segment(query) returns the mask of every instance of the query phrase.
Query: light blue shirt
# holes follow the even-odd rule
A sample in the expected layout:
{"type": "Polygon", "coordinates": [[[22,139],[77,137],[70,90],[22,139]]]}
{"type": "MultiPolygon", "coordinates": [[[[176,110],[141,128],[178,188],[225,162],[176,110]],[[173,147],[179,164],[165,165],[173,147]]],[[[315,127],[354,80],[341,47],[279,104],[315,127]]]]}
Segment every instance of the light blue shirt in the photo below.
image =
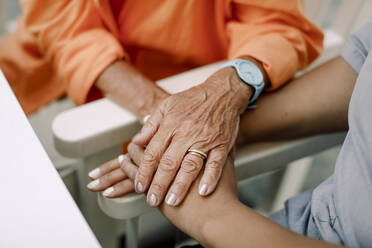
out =
{"type": "Polygon", "coordinates": [[[348,114],[349,129],[336,163],[336,167],[333,175],[313,190],[304,193],[289,200],[285,209],[272,217],[274,221],[298,233],[323,240],[352,247],[372,247],[372,21],[350,36],[341,55],[349,65],[359,74],[352,96],[348,114]]]}

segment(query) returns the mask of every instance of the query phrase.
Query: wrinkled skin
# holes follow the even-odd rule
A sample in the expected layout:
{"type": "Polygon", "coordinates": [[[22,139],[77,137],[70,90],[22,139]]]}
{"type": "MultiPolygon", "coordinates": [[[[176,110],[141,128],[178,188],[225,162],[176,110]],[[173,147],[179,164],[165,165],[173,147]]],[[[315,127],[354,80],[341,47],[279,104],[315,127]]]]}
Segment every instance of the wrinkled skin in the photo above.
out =
{"type": "Polygon", "coordinates": [[[135,180],[135,189],[139,194],[148,191],[147,201],[150,206],[156,207],[165,199],[169,205],[175,206],[181,203],[192,183],[196,179],[204,164],[205,168],[199,186],[199,194],[206,196],[213,192],[219,179],[228,154],[235,142],[239,128],[240,115],[246,108],[253,91],[251,87],[241,82],[233,68],[224,68],[207,79],[205,83],[180,93],[170,96],[164,100],[147,121],[139,134],[134,137],[132,142],[140,146],[146,146],[142,160],[138,163],[139,167],[135,180]],[[199,150],[209,155],[205,161],[200,157],[187,152],[190,148],[199,150]]]}

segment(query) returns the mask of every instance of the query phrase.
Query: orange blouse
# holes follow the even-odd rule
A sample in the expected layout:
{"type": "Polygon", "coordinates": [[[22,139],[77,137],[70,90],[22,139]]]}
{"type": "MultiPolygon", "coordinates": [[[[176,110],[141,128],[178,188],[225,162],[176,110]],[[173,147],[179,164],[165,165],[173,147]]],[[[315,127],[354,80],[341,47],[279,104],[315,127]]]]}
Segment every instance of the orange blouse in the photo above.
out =
{"type": "Polygon", "coordinates": [[[155,80],[219,60],[235,58],[244,55],[252,56],[263,63],[271,82],[271,89],[275,89],[291,78],[298,69],[302,69],[314,60],[322,50],[323,33],[304,16],[303,2],[299,0],[171,0],[81,0],[77,1],[63,0],[20,0],[24,16],[20,21],[17,32],[6,37],[0,44],[0,63],[25,111],[29,113],[60,96],[65,92],[78,104],[86,103],[87,97],[100,73],[115,60],[124,59],[131,63],[146,76],[155,80]]]}

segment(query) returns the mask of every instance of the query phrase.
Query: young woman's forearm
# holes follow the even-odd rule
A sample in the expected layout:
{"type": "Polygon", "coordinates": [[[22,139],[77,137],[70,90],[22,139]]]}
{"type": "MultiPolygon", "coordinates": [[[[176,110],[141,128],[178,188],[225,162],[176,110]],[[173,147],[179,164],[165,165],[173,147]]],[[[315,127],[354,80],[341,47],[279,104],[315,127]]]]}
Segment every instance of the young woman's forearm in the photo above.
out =
{"type": "Polygon", "coordinates": [[[348,129],[347,118],[348,106],[357,76],[357,74],[340,56],[313,70],[294,80],[277,92],[269,94],[263,95],[257,103],[257,109],[250,110],[245,114],[241,118],[239,142],[242,143],[293,138],[320,133],[342,131],[348,129]]]}
{"type": "Polygon", "coordinates": [[[247,247],[268,248],[275,247],[279,248],[302,247],[317,247],[322,248],[341,247],[336,245],[331,244],[299,235],[288,230],[273,222],[267,218],[260,215],[244,205],[240,203],[241,204],[235,204],[235,209],[224,215],[219,215],[209,221],[207,221],[203,228],[200,240],[202,244],[206,247],[224,248],[225,247],[247,247]]]}
{"type": "Polygon", "coordinates": [[[169,95],[150,80],[142,75],[132,66],[128,63],[122,60],[119,60],[110,65],[100,76],[97,80],[95,84],[103,93],[107,97],[129,110],[138,116],[143,118],[145,115],[150,114],[161,101],[169,95]]]}

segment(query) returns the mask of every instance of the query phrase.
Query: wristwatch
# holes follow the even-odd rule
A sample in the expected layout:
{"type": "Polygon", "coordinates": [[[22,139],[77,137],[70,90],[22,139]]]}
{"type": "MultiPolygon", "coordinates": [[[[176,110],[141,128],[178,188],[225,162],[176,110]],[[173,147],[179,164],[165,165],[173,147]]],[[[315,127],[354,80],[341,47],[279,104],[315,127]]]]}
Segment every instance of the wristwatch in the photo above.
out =
{"type": "Polygon", "coordinates": [[[239,77],[242,81],[248,85],[252,86],[255,90],[254,94],[253,95],[249,101],[249,105],[253,103],[259,96],[262,92],[265,86],[263,73],[261,71],[258,67],[257,65],[250,61],[242,59],[234,59],[236,60],[229,61],[223,64],[219,69],[225,68],[228,67],[233,67],[236,71],[239,77]]]}

